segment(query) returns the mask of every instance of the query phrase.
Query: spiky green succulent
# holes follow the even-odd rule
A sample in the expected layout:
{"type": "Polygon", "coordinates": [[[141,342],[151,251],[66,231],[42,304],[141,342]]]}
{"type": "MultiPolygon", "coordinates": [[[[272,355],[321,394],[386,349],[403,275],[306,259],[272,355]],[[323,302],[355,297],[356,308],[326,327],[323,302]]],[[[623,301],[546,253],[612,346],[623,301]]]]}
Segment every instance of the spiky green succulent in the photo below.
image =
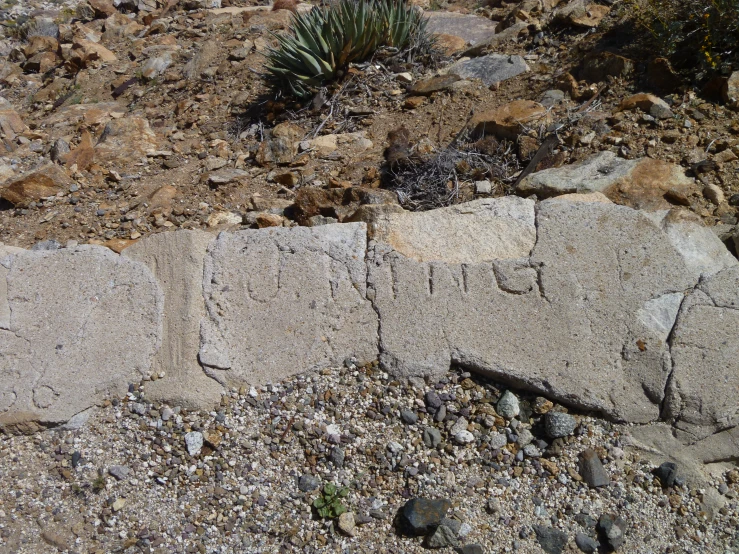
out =
{"type": "Polygon", "coordinates": [[[305,97],[314,93],[317,88],[335,79],[349,63],[363,61],[382,46],[404,49],[413,44],[430,44],[431,40],[426,28],[426,21],[422,16],[421,12],[403,0],[342,0],[325,8],[313,8],[310,12],[295,14],[288,33],[274,35],[278,43],[277,47],[268,49],[266,66],[268,78],[284,91],[298,97],[305,97]]]}

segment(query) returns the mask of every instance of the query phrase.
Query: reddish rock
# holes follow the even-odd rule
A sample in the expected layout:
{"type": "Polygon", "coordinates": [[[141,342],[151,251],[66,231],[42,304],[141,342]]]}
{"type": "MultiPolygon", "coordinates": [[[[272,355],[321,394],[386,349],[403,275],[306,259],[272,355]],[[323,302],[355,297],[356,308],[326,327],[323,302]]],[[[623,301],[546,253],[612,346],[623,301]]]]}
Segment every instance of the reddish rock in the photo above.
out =
{"type": "Polygon", "coordinates": [[[119,254],[126,248],[136,243],[136,240],[122,239],[111,239],[103,243],[103,247],[104,246],[115,252],[119,254]]]}
{"type": "Polygon", "coordinates": [[[87,0],[87,2],[93,10],[96,18],[106,18],[115,14],[118,13],[116,9],[110,0],[87,0]]]}
{"type": "Polygon", "coordinates": [[[117,60],[115,54],[100,44],[84,39],[77,38],[73,43],[71,50],[67,53],[66,60],[72,67],[77,69],[91,67],[103,63],[109,63],[117,60]]]}
{"type": "Polygon", "coordinates": [[[457,74],[447,74],[434,77],[417,82],[409,91],[410,94],[420,96],[428,96],[435,92],[446,90],[454,83],[462,79],[457,74]]]}
{"type": "Polygon", "coordinates": [[[27,58],[31,58],[39,53],[48,52],[57,52],[59,49],[59,43],[55,38],[48,36],[31,36],[24,48],[24,53],[27,58]]]}
{"type": "Polygon", "coordinates": [[[0,133],[4,135],[6,140],[10,141],[14,141],[17,135],[27,132],[28,128],[10,103],[4,98],[0,97],[0,133]]]}
{"type": "Polygon", "coordinates": [[[347,220],[353,216],[360,206],[364,205],[397,204],[397,197],[395,193],[385,190],[360,187],[326,189],[310,187],[303,187],[296,193],[294,208],[296,220],[302,225],[310,225],[311,218],[315,216],[321,216],[334,218],[341,222],[347,220]]]}
{"type": "Polygon", "coordinates": [[[515,140],[523,131],[525,127],[537,127],[548,122],[547,109],[539,103],[527,100],[517,100],[493,110],[489,110],[475,115],[470,124],[476,136],[491,135],[501,139],[515,140]]]}
{"type": "Polygon", "coordinates": [[[108,122],[101,135],[96,146],[96,158],[100,161],[109,162],[128,163],[146,155],[147,151],[157,150],[158,144],[156,135],[150,127],[148,120],[138,117],[126,117],[119,119],[114,119],[108,122]]]}
{"type": "Polygon", "coordinates": [[[467,42],[462,38],[458,36],[441,33],[435,35],[436,45],[445,55],[450,56],[463,51],[467,48],[467,42]]]}
{"type": "Polygon", "coordinates": [[[174,199],[175,199],[178,193],[177,188],[171,185],[164,185],[156,190],[148,196],[148,201],[147,201],[149,213],[158,212],[167,215],[171,213],[174,199]]]}
{"type": "Polygon", "coordinates": [[[67,154],[64,158],[64,162],[67,167],[75,165],[79,171],[83,171],[89,169],[94,160],[95,152],[92,138],[89,132],[84,131],[78,146],[67,154]]]}

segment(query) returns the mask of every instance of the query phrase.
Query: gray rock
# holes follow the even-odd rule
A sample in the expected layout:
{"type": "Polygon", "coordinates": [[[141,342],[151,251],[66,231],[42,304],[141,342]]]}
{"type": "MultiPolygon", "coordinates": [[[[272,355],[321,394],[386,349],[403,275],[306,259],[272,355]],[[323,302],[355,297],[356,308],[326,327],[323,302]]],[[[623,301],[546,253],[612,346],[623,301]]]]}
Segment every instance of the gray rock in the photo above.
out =
{"type": "Polygon", "coordinates": [[[544,416],[545,432],[549,438],[559,438],[571,435],[574,431],[577,423],[574,417],[568,414],[559,412],[549,412],[544,416]]]}
{"type": "Polygon", "coordinates": [[[596,552],[600,546],[599,542],[587,535],[581,532],[578,532],[575,537],[575,543],[578,548],[583,552],[587,554],[592,554],[596,552]]]}
{"type": "Polygon", "coordinates": [[[522,447],[527,445],[531,443],[534,439],[533,434],[527,429],[519,429],[517,436],[517,444],[522,447]]]}
{"type": "Polygon", "coordinates": [[[138,415],[143,416],[148,412],[146,404],[138,402],[131,402],[129,405],[130,412],[138,415]]]}
{"type": "Polygon", "coordinates": [[[626,522],[619,516],[612,514],[604,514],[599,518],[598,525],[598,529],[603,535],[611,549],[616,550],[623,546],[625,540],[626,522]]]}
{"type": "Polygon", "coordinates": [[[587,449],[579,454],[579,473],[585,482],[592,488],[606,486],[610,484],[610,478],[595,451],[591,449],[587,449]]]}
{"type": "Polygon", "coordinates": [[[423,440],[425,445],[430,448],[434,448],[438,447],[441,442],[441,435],[438,429],[431,427],[426,427],[423,432],[423,440]]]}
{"type": "Polygon", "coordinates": [[[334,466],[341,469],[344,465],[345,453],[340,447],[336,446],[331,449],[329,456],[329,460],[334,466]]]}
{"type": "Polygon", "coordinates": [[[412,535],[426,535],[434,530],[440,524],[446,513],[451,506],[451,502],[447,499],[437,499],[413,498],[406,503],[401,510],[401,522],[404,531],[412,535]]]}
{"type": "Polygon", "coordinates": [[[198,409],[209,409],[220,401],[223,388],[217,381],[205,374],[197,359],[199,347],[200,321],[206,315],[203,294],[203,266],[208,244],[214,239],[213,235],[201,231],[179,230],[175,232],[157,234],[138,241],[123,251],[122,256],[143,263],[150,269],[164,293],[164,313],[161,345],[154,358],[152,369],[155,374],[165,373],[163,378],[147,383],[146,394],[152,400],[198,409]]]}
{"type": "Polygon", "coordinates": [[[222,233],[210,246],[205,260],[204,287],[207,315],[201,325],[200,361],[217,380],[246,384],[276,381],[306,370],[341,365],[344,359],[354,357],[360,365],[377,357],[377,315],[366,296],[366,225],[359,223],[313,227],[279,228],[244,231],[231,234],[222,233]]]}
{"type": "Polygon", "coordinates": [[[529,444],[525,446],[522,451],[525,455],[530,458],[537,458],[541,457],[541,452],[538,447],[533,444],[529,444]]]}
{"type": "Polygon", "coordinates": [[[301,475],[298,481],[298,487],[300,491],[305,492],[311,492],[318,489],[320,486],[321,482],[320,478],[309,474],[301,475]]]}
{"type": "Polygon", "coordinates": [[[675,483],[677,476],[677,464],[673,462],[665,462],[655,469],[653,473],[659,480],[663,488],[672,487],[675,483]]]}
{"type": "MultiPolygon", "coordinates": [[[[445,248],[438,249],[434,261],[423,262],[403,255],[378,239],[368,254],[368,292],[381,319],[381,365],[398,376],[439,376],[456,363],[491,376],[504,378],[580,408],[593,409],[620,420],[646,422],[658,418],[671,365],[664,329],[672,326],[663,316],[655,326],[643,314],[655,312],[653,299],[693,288],[698,281],[660,227],[642,212],[611,204],[566,202],[553,200],[538,204],[533,249],[524,259],[536,276],[533,289],[523,294],[510,293],[501,287],[493,267],[496,255],[492,250],[449,254],[450,261],[444,261],[445,248]]],[[[470,212],[467,221],[456,219],[460,236],[470,236],[461,229],[474,229],[479,208],[460,205],[457,210],[470,212]]],[[[398,242],[408,225],[393,226],[392,220],[386,227],[386,234],[398,242]]],[[[426,212],[429,222],[426,233],[431,233],[434,212],[426,212]]],[[[520,251],[509,249],[511,259],[521,259],[520,251]]],[[[411,256],[419,249],[405,245],[403,250],[411,256]]],[[[444,231],[455,228],[444,223],[444,231]]]]}
{"type": "Polygon", "coordinates": [[[568,541],[568,537],[564,532],[552,527],[546,527],[539,525],[535,525],[534,530],[538,542],[542,549],[548,554],[561,554],[564,550],[568,541]]]}
{"type": "Polygon", "coordinates": [[[552,89],[547,91],[543,94],[541,99],[539,103],[546,107],[553,106],[563,101],[565,97],[565,95],[563,91],[556,89],[552,89]]]}
{"type": "Polygon", "coordinates": [[[418,420],[418,416],[415,411],[407,409],[403,409],[400,413],[401,420],[407,424],[415,424],[418,420]]]}
{"type": "Polygon", "coordinates": [[[200,452],[203,446],[204,442],[204,438],[202,433],[197,431],[192,431],[185,434],[184,438],[187,450],[190,456],[197,456],[200,452]]]}
{"type": "Polygon", "coordinates": [[[148,373],[161,336],[162,293],[148,269],[142,264],[121,258],[106,248],[91,246],[79,246],[75,248],[33,252],[24,250],[2,258],[6,296],[0,297],[0,314],[9,315],[0,331],[0,426],[36,421],[47,423],[62,423],[108,398],[125,395],[129,382],[137,382],[148,373]]]}
{"type": "Polygon", "coordinates": [[[520,412],[520,408],[518,398],[511,391],[507,390],[500,398],[496,406],[496,411],[500,416],[510,420],[518,416],[520,412]]]}
{"type": "Polygon", "coordinates": [[[438,549],[458,546],[459,542],[454,531],[442,523],[435,530],[432,534],[427,537],[426,542],[426,546],[431,549],[438,549]]]}
{"type": "Polygon", "coordinates": [[[455,548],[455,552],[458,554],[484,554],[484,549],[478,544],[470,544],[455,548]]]}
{"type": "Polygon", "coordinates": [[[488,443],[491,449],[495,450],[496,449],[500,449],[504,447],[508,443],[508,439],[504,433],[491,433],[488,437],[488,443]]]}
{"type": "Polygon", "coordinates": [[[486,42],[492,38],[495,34],[497,23],[489,19],[475,15],[468,15],[443,11],[435,11],[431,12],[427,12],[427,28],[430,33],[435,34],[443,34],[456,36],[461,38],[470,45],[474,45],[486,42]]]}
{"type": "Polygon", "coordinates": [[[53,251],[61,249],[61,244],[54,240],[45,240],[37,243],[33,245],[30,249],[30,251],[53,251]]]}
{"type": "Polygon", "coordinates": [[[442,406],[442,402],[438,395],[435,391],[428,391],[425,395],[425,403],[426,407],[434,411],[438,410],[442,406]]]}
{"type": "Polygon", "coordinates": [[[488,55],[457,62],[448,69],[449,73],[455,74],[465,79],[479,79],[487,86],[510,79],[528,71],[529,67],[521,56],[515,55],[488,54],[488,55]]]}
{"type": "Polygon", "coordinates": [[[127,479],[131,471],[129,467],[121,465],[113,465],[108,468],[108,473],[116,479],[116,480],[121,481],[127,479]]]}

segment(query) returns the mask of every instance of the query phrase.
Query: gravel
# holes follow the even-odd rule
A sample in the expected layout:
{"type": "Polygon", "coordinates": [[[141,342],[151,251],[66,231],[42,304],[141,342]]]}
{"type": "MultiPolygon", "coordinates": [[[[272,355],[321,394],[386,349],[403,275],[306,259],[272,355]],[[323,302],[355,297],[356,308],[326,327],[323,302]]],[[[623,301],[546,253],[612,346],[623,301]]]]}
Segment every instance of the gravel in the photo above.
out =
{"type": "Polygon", "coordinates": [[[582,432],[552,441],[546,437],[541,399],[516,392],[521,409],[517,420],[505,420],[495,410],[503,390],[494,382],[453,371],[440,381],[415,384],[393,379],[374,365],[304,374],[282,383],[231,391],[213,412],[194,412],[183,407],[153,404],[146,399],[146,383],[132,386],[124,399],[114,399],[91,415],[87,423],[77,430],[51,430],[31,436],[6,436],[0,444],[0,472],[6,484],[0,491],[0,550],[16,553],[83,552],[227,553],[304,552],[424,553],[424,545],[445,516],[445,526],[464,551],[539,553],[541,528],[564,535],[569,549],[577,548],[578,532],[594,539],[601,533],[612,546],[622,539],[621,552],[739,552],[737,495],[739,491],[739,473],[735,469],[711,478],[710,487],[724,489],[725,507],[715,511],[704,505],[704,490],[687,486],[679,479],[663,490],[654,467],[623,448],[627,429],[585,414],[573,414],[582,432]],[[446,505],[424,529],[421,537],[398,533],[395,516],[410,500],[422,498],[446,505]],[[351,515],[339,520],[319,519],[312,505],[328,482],[349,490],[341,501],[351,515]],[[593,449],[610,477],[610,485],[592,489],[580,476],[580,452],[593,449]],[[522,444],[504,439],[524,436],[524,431],[531,433],[542,457],[516,459],[522,444]],[[461,419],[474,441],[458,445],[450,431],[461,419]],[[419,418],[416,424],[402,423],[397,414],[411,406],[419,418]],[[199,452],[190,454],[187,435],[203,438],[199,452]],[[440,397],[435,414],[429,410],[429,391],[440,397]],[[448,412],[441,423],[433,418],[443,404],[448,412]],[[144,406],[143,414],[129,409],[135,402],[144,406]],[[335,464],[339,448],[343,453],[343,465],[335,464]],[[80,453],[76,468],[72,463],[74,452],[80,453]]]}

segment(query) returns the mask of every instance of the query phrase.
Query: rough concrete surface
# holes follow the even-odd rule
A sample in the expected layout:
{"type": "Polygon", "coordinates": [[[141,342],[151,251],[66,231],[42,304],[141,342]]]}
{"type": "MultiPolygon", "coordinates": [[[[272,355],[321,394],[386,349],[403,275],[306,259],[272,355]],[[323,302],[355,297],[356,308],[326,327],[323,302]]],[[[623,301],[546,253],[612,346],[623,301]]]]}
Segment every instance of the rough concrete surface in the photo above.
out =
{"type": "Polygon", "coordinates": [[[514,197],[504,197],[496,199],[485,199],[431,211],[390,213],[386,211],[372,223],[372,235],[375,240],[389,245],[404,256],[423,262],[441,260],[451,263],[471,263],[528,256],[535,243],[536,233],[533,201],[514,197]]]}
{"type": "Polygon", "coordinates": [[[202,321],[200,360],[215,378],[224,383],[260,383],[275,381],[304,370],[339,364],[351,356],[363,362],[377,359],[377,316],[366,296],[366,225],[359,223],[289,229],[279,228],[223,234],[209,247],[205,262],[204,287],[207,315],[202,321]]]}
{"type": "Polygon", "coordinates": [[[7,272],[7,300],[10,311],[9,325],[0,332],[0,424],[30,420],[46,423],[62,422],[109,397],[124,395],[130,382],[138,382],[150,371],[152,359],[160,344],[163,301],[162,294],[154,278],[144,265],[121,257],[102,247],[82,246],[76,248],[51,251],[24,251],[3,259],[2,264],[7,272]]]}
{"type": "Polygon", "coordinates": [[[198,362],[200,323],[205,314],[205,305],[203,295],[203,266],[208,244],[216,237],[212,234],[201,231],[182,230],[172,233],[161,233],[142,240],[124,250],[122,256],[146,263],[164,292],[164,322],[162,332],[162,345],[155,357],[152,368],[154,374],[164,373],[164,377],[147,385],[147,394],[153,399],[170,402],[177,405],[200,407],[216,405],[220,400],[222,386],[213,379],[207,376],[198,362]]]}
{"type": "Polygon", "coordinates": [[[671,328],[677,312],[676,296],[694,287],[689,270],[657,225],[639,212],[620,206],[596,203],[582,204],[553,201],[539,204],[537,219],[538,239],[530,257],[504,263],[418,262],[378,242],[370,252],[369,284],[380,318],[381,360],[389,370],[402,375],[437,375],[454,362],[541,392],[578,406],[598,410],[625,421],[648,421],[657,419],[671,365],[665,330],[671,328]]]}

